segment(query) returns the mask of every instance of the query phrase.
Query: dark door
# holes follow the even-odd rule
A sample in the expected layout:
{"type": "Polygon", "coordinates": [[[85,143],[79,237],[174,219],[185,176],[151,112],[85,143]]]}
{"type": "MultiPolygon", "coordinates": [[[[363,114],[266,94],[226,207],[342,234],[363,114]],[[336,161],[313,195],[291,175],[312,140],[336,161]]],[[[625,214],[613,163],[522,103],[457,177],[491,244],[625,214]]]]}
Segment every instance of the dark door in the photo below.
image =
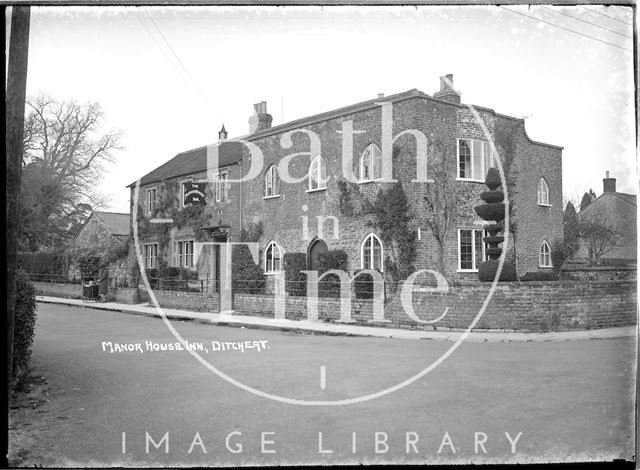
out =
{"type": "Polygon", "coordinates": [[[310,244],[307,260],[308,258],[308,270],[318,270],[318,258],[320,254],[328,252],[328,247],[324,241],[320,239],[316,239],[310,244]]]}

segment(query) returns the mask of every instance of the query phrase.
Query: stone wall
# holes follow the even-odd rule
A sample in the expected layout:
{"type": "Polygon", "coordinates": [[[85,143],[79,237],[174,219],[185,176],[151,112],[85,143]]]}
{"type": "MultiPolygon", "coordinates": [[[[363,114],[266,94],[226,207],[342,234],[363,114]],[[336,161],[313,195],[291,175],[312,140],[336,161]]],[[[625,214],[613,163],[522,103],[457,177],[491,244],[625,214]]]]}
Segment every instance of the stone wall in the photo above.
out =
{"type": "Polygon", "coordinates": [[[561,273],[561,278],[568,280],[604,281],[610,280],[611,281],[622,280],[629,281],[636,280],[637,276],[637,268],[634,266],[595,266],[591,267],[563,267],[561,273]]]}
{"type": "MultiPolygon", "coordinates": [[[[628,281],[568,282],[554,282],[501,283],[497,287],[484,313],[476,326],[477,329],[492,329],[524,331],[556,331],[616,327],[637,324],[636,307],[637,295],[635,282],[628,281]]],[[[411,319],[407,314],[397,294],[384,305],[385,319],[390,320],[390,326],[414,328],[445,328],[466,329],[472,323],[490,292],[490,284],[451,285],[447,294],[420,292],[414,292],[412,306],[419,320],[428,321],[438,318],[448,309],[447,314],[438,322],[431,324],[422,324],[411,319]]],[[[274,297],[269,295],[235,294],[234,307],[238,314],[253,314],[273,317],[274,297]]],[[[293,320],[306,318],[307,298],[287,296],[285,303],[285,317],[293,320]]],[[[338,299],[318,299],[319,319],[334,322],[340,318],[340,305],[338,299]]],[[[368,300],[352,300],[351,318],[360,323],[368,323],[373,317],[372,301],[368,300]]]]}

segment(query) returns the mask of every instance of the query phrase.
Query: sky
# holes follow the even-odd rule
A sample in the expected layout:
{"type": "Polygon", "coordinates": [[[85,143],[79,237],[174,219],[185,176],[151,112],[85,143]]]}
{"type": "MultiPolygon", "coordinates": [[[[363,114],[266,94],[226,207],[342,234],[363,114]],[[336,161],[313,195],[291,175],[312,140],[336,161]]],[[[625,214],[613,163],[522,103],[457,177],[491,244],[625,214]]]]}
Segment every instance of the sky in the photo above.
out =
{"type": "Polygon", "coordinates": [[[109,197],[108,210],[128,213],[130,193],[126,186],[183,151],[216,142],[223,122],[231,138],[246,134],[253,104],[265,100],[274,125],[370,99],[416,88],[430,95],[439,90],[439,76],[454,74],[454,87],[462,93],[462,102],[490,108],[500,113],[525,118],[527,133],[532,140],[563,146],[563,194],[576,202],[589,187],[601,195],[605,170],[617,179],[618,192],[637,193],[632,37],[632,9],[625,7],[578,6],[558,7],[538,6],[306,7],[32,7],[27,92],[31,97],[43,92],[58,99],[100,103],[105,113],[104,129],[122,129],[124,149],[115,153],[98,190],[109,197]]]}

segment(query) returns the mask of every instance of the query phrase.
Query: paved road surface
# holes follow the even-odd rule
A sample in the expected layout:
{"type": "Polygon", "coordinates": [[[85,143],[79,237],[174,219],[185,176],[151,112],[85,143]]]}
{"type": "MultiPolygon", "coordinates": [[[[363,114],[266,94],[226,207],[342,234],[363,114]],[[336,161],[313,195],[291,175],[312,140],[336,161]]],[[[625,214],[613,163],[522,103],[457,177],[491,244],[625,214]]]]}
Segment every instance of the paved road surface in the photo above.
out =
{"type": "MultiPolygon", "coordinates": [[[[322,464],[519,461],[542,461],[631,458],[633,453],[633,390],[635,338],[626,338],[544,343],[465,343],[437,368],[409,386],[381,398],[346,406],[299,406],[272,401],[244,391],[218,377],[185,351],[147,351],[147,340],[157,345],[177,342],[161,319],[65,306],[40,304],[33,362],[37,375],[47,378],[47,402],[32,410],[23,410],[16,422],[33,442],[24,464],[91,466],[322,464]],[[133,345],[131,352],[113,352],[105,342],[133,345]],[[513,453],[510,441],[520,434],[513,453]],[[155,448],[166,433],[168,438],[155,448]]],[[[338,400],[370,394],[395,385],[427,367],[451,346],[450,342],[313,335],[204,325],[191,322],[172,322],[179,333],[189,341],[202,344],[201,357],[235,379],[258,390],[299,400],[338,400]],[[241,341],[261,349],[212,351],[219,343],[241,341]]]]}

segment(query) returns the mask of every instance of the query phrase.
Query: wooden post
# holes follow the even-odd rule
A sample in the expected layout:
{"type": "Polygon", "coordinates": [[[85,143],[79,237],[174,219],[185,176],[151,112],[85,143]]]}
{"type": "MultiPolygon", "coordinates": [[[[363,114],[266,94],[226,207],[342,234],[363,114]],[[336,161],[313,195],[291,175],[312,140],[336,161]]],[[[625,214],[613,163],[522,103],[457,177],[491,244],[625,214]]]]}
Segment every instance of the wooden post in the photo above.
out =
{"type": "Polygon", "coordinates": [[[7,252],[7,284],[6,289],[7,307],[6,311],[7,341],[8,392],[10,397],[12,377],[14,324],[15,310],[16,288],[17,248],[19,226],[21,170],[23,155],[24,114],[25,110],[26,87],[30,17],[30,6],[12,6],[12,13],[7,76],[6,109],[6,182],[7,210],[6,214],[7,252]]]}

